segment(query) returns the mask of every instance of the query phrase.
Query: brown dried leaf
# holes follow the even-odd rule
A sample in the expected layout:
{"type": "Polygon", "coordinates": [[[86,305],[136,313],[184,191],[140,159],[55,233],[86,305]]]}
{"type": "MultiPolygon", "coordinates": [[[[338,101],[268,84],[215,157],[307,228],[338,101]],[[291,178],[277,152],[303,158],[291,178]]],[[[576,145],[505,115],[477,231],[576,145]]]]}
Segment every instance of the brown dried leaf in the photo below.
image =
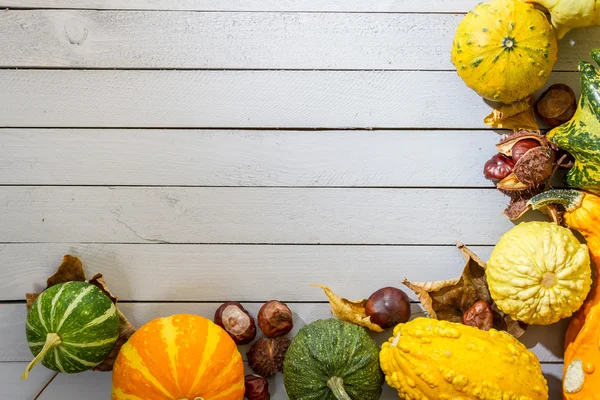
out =
{"type": "Polygon", "coordinates": [[[485,272],[486,264],[463,244],[458,242],[457,246],[465,258],[465,266],[461,277],[444,281],[430,282],[410,282],[405,279],[403,283],[415,292],[429,316],[441,320],[462,323],[464,314],[478,301],[482,300],[490,304],[494,313],[494,328],[507,331],[517,337],[523,334],[515,326],[516,322],[499,311],[493,302],[486,283],[485,272]]]}
{"type": "Polygon", "coordinates": [[[114,296],[110,291],[101,273],[97,273],[90,279],[89,283],[97,287],[105,294],[111,299],[114,304],[117,304],[118,300],[118,297],[114,296]]]}
{"type": "Polygon", "coordinates": [[[26,309],[28,312],[30,308],[35,300],[39,297],[40,293],[26,293],[26,309]]]}
{"type": "Polygon", "coordinates": [[[118,312],[120,323],[120,327],[119,336],[114,347],[108,357],[100,364],[93,369],[95,371],[104,371],[102,372],[112,371],[116,358],[118,355],[121,348],[129,339],[133,334],[135,330],[131,324],[119,309],[118,312]]]}
{"type": "Polygon", "coordinates": [[[511,129],[515,131],[524,130],[529,130],[539,132],[540,129],[535,118],[533,106],[534,99],[532,95],[531,97],[514,103],[502,105],[499,109],[495,109],[484,119],[484,123],[494,128],[503,129],[511,129]]]}
{"type": "Polygon", "coordinates": [[[334,316],[342,320],[356,324],[370,329],[377,332],[381,332],[384,330],[379,326],[371,322],[369,317],[366,315],[365,306],[367,302],[367,299],[353,301],[336,296],[328,287],[318,284],[312,284],[311,286],[319,287],[323,289],[329,300],[332,312],[334,316]]]}
{"type": "Polygon", "coordinates": [[[82,262],[79,258],[66,254],[63,258],[62,264],[58,267],[57,272],[53,275],[47,280],[47,288],[58,284],[67,282],[72,281],[84,281],[86,280],[82,262]]]}

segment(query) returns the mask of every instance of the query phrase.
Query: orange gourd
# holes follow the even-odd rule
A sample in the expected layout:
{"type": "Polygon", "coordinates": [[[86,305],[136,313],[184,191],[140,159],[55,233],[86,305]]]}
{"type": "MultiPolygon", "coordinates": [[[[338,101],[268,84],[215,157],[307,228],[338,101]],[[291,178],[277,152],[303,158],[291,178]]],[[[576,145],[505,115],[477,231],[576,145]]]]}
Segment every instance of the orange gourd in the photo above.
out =
{"type": "Polygon", "coordinates": [[[594,267],[595,278],[587,298],[583,305],[574,315],[566,331],[565,344],[563,386],[563,395],[565,400],[600,400],[600,281],[600,197],[593,194],[572,190],[551,190],[534,197],[530,202],[534,209],[553,203],[563,205],[566,209],[564,217],[567,225],[581,233],[586,239],[594,267]]]}
{"type": "Polygon", "coordinates": [[[114,364],[112,383],[112,400],[242,400],[244,396],[244,369],[241,356],[234,342],[224,330],[204,317],[187,314],[179,314],[168,317],[152,320],[136,331],[121,349],[114,364]]]}

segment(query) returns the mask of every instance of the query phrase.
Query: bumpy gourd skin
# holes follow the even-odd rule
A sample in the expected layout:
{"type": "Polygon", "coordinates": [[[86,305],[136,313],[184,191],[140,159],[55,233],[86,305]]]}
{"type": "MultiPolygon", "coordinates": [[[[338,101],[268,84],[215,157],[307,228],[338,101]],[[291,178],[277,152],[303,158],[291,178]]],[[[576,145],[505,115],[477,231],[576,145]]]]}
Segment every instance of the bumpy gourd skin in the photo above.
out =
{"type": "Polygon", "coordinates": [[[552,23],[555,28],[558,39],[562,39],[571,29],[588,27],[600,25],[600,0],[524,0],[527,2],[540,4],[549,10],[552,23]]]}
{"type": "Polygon", "coordinates": [[[526,98],[544,85],[557,59],[557,43],[552,27],[543,13],[529,4],[513,0],[495,0],[478,4],[459,24],[454,40],[451,57],[458,74],[468,86],[484,98],[505,103],[511,103],[526,98]]]}
{"type": "Polygon", "coordinates": [[[418,318],[410,322],[396,326],[393,333],[393,337],[383,344],[380,354],[380,363],[388,384],[398,390],[399,397],[406,400],[490,400],[507,399],[530,400],[548,400],[547,382],[542,374],[541,366],[535,355],[516,339],[507,333],[494,330],[486,331],[456,323],[426,318],[418,318]]]}
{"type": "Polygon", "coordinates": [[[501,310],[515,319],[530,324],[552,324],[563,318],[571,316],[582,304],[589,291],[591,284],[591,272],[589,252],[587,246],[579,242],[570,230],[550,222],[526,222],[518,225],[503,235],[495,247],[487,263],[486,276],[491,296],[501,310]]]}

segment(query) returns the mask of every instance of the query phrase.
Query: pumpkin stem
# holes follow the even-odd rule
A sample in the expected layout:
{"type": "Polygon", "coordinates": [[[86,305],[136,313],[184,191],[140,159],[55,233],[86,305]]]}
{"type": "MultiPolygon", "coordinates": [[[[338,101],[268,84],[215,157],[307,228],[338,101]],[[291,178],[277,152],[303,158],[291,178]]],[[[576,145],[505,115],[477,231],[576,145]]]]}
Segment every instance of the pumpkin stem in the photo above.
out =
{"type": "Polygon", "coordinates": [[[48,333],[46,339],[45,343],[42,349],[38,354],[28,365],[25,370],[20,379],[23,380],[27,380],[29,371],[39,362],[45,357],[47,353],[58,346],[62,343],[61,339],[59,335],[55,333],[48,333]]]}
{"type": "Polygon", "coordinates": [[[332,376],[334,377],[329,378],[327,382],[328,387],[329,387],[337,400],[351,400],[350,396],[346,392],[344,387],[344,383],[342,378],[336,376],[332,376]]]}
{"type": "Polygon", "coordinates": [[[527,205],[532,207],[532,209],[537,210],[542,208],[550,204],[558,204],[564,206],[567,212],[572,212],[581,207],[585,194],[586,193],[575,190],[554,189],[539,194],[535,196],[528,201],[527,205]]]}

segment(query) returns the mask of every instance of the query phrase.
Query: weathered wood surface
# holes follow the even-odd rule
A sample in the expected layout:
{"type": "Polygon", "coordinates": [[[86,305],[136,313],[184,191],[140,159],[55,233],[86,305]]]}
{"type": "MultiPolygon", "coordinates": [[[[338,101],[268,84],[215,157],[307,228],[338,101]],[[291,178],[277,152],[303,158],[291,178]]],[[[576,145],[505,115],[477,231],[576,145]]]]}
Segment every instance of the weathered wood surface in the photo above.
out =
{"type": "Polygon", "coordinates": [[[312,12],[318,11],[339,12],[466,12],[474,6],[473,1],[469,0],[375,0],[370,1],[352,0],[179,0],[175,1],[169,0],[0,0],[0,7],[39,8],[111,9],[128,10],[182,10],[205,11],[273,11],[312,12]]]}
{"type": "MultiPolygon", "coordinates": [[[[383,244],[452,245],[459,241],[469,244],[492,245],[514,225],[501,213],[509,199],[496,189],[403,189],[273,188],[201,188],[109,187],[48,187],[0,186],[0,242],[91,242],[114,243],[200,243],[303,244],[383,244]]],[[[530,212],[524,218],[540,217],[537,212],[530,212]]]]}
{"type": "Polygon", "coordinates": [[[493,187],[483,176],[483,165],[496,151],[495,144],[503,137],[493,131],[278,131],[196,130],[20,129],[0,129],[0,146],[12,149],[0,158],[0,184],[37,185],[148,185],[211,186],[418,187],[493,187]]]}
{"type": "MultiPolygon", "coordinates": [[[[301,69],[455,70],[449,56],[456,27],[463,16],[459,14],[323,13],[248,13],[116,11],[38,10],[26,11],[16,10],[0,13],[0,66],[11,67],[124,68],[301,69]]],[[[560,57],[554,70],[576,71],[578,63],[583,59],[590,59],[589,52],[600,33],[600,27],[589,30],[575,30],[560,42],[560,57]]]]}
{"type": "MultiPolygon", "coordinates": [[[[482,122],[492,108],[464,84],[455,72],[433,71],[210,71],[90,70],[0,70],[0,127],[150,127],[307,128],[490,128],[482,122]]],[[[575,72],[556,72],[551,75],[548,84],[563,82],[579,91],[579,75],[575,72]]]]}
{"type": "MultiPolygon", "coordinates": [[[[400,284],[404,278],[417,282],[422,281],[450,279],[460,275],[465,264],[464,259],[455,246],[380,246],[215,245],[115,244],[42,243],[0,244],[0,300],[8,301],[23,300],[25,292],[39,292],[48,278],[62,262],[63,255],[69,254],[82,258],[88,277],[101,272],[121,300],[132,301],[266,301],[272,299],[287,301],[327,301],[321,289],[308,287],[314,283],[326,284],[344,297],[366,297],[381,287],[392,285],[404,288],[414,301],[416,296],[400,284]],[[270,282],[263,286],[255,282],[270,282]]],[[[472,250],[485,260],[489,258],[492,246],[472,246],[472,250]]]]}

